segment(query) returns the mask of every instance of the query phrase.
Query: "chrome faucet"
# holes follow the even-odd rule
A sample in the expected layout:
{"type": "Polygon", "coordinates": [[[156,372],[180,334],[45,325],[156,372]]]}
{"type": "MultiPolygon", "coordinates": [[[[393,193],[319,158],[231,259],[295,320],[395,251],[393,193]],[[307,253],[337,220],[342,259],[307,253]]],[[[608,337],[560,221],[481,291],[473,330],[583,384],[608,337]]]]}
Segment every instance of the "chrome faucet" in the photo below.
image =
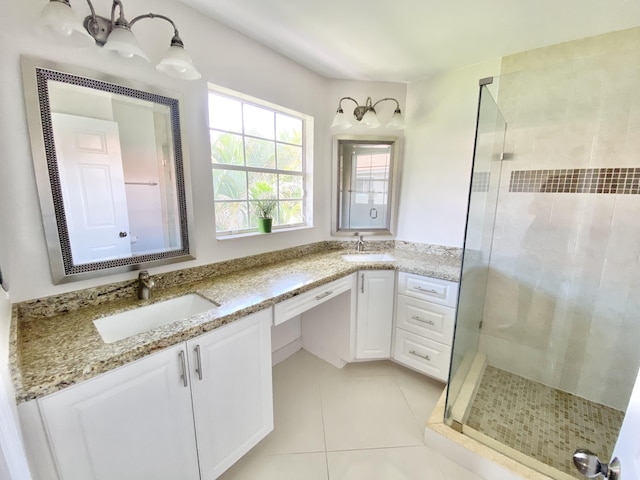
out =
{"type": "Polygon", "coordinates": [[[155,282],[150,276],[147,270],[140,272],[138,276],[138,299],[143,300],[149,300],[150,290],[155,286],[155,282]]]}
{"type": "Polygon", "coordinates": [[[364,246],[365,244],[363,238],[363,236],[359,236],[359,240],[357,242],[356,246],[356,250],[357,252],[361,252],[364,250],[364,246]]]}

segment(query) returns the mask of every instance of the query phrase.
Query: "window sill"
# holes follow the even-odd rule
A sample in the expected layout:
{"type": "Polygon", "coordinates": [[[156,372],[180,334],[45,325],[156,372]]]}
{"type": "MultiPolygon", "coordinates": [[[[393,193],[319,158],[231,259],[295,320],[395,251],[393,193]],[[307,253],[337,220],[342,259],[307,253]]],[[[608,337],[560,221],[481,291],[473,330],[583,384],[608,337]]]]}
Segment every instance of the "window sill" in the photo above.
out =
{"type": "Polygon", "coordinates": [[[252,237],[283,233],[293,232],[312,229],[316,227],[313,226],[300,226],[296,227],[286,228],[272,230],[272,232],[268,233],[262,233],[255,231],[243,233],[232,234],[228,234],[220,236],[216,236],[216,240],[221,241],[233,240],[234,239],[252,237]]]}

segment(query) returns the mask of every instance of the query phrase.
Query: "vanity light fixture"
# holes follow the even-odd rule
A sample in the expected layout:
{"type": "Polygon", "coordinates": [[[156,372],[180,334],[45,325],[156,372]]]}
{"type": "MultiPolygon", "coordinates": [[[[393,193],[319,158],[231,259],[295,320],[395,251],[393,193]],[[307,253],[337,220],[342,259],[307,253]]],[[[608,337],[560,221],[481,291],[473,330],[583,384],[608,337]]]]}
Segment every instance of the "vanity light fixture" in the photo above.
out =
{"type": "Polygon", "coordinates": [[[69,0],[50,0],[41,13],[41,27],[46,30],[55,33],[57,38],[63,39],[65,43],[80,47],[85,47],[96,44],[125,58],[140,58],[149,61],[130,28],[141,19],[161,19],[170,23],[175,31],[169,49],[156,67],[157,70],[175,78],[194,80],[201,78],[201,74],[196,69],[189,54],[185,50],[176,25],[169,17],[158,14],[150,13],[137,16],[130,21],[126,21],[122,0],[113,0],[110,18],[102,17],[96,14],[91,0],[86,0],[92,13],[81,22],[71,7],[69,0]],[[116,7],[120,11],[117,19],[115,15],[116,7]]]}
{"type": "Polygon", "coordinates": [[[354,99],[350,97],[344,97],[340,99],[337,111],[331,126],[331,128],[340,129],[345,129],[350,128],[353,124],[351,120],[345,116],[343,109],[341,105],[343,100],[350,100],[354,102],[356,106],[353,112],[353,116],[359,124],[371,128],[378,128],[381,124],[376,115],[375,106],[384,101],[394,101],[396,104],[396,108],[391,119],[385,127],[395,129],[401,129],[405,128],[405,124],[399,104],[397,100],[393,98],[384,98],[373,103],[371,97],[367,98],[365,105],[361,105],[354,99]]]}

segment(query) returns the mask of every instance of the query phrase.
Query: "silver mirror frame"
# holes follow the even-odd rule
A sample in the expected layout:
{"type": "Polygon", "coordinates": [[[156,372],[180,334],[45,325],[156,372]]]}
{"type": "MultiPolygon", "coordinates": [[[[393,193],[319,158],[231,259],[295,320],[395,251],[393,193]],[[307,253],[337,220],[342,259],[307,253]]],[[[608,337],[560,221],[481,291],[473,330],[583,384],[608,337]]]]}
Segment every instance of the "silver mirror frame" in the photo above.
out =
{"type": "Polygon", "coordinates": [[[401,169],[402,137],[392,136],[337,135],[333,137],[332,162],[332,191],[331,206],[332,210],[331,231],[332,236],[395,236],[397,225],[397,216],[401,169]],[[340,216],[339,205],[340,183],[339,147],[342,141],[351,141],[361,143],[390,143],[392,153],[392,166],[390,170],[391,177],[389,183],[391,190],[389,197],[389,209],[388,213],[389,223],[388,228],[364,229],[346,229],[340,228],[340,216]]]}
{"type": "Polygon", "coordinates": [[[188,174],[187,148],[182,142],[183,130],[179,111],[184,111],[184,102],[181,95],[139,82],[116,77],[94,70],[23,55],[21,59],[25,104],[36,180],[53,283],[59,284],[195,259],[191,253],[189,240],[192,236],[191,190],[188,174]],[[46,82],[50,79],[97,89],[163,104],[169,107],[175,158],[175,174],[181,244],[180,249],[76,265],[73,262],[63,203],[53,138],[53,134],[46,82]]]}

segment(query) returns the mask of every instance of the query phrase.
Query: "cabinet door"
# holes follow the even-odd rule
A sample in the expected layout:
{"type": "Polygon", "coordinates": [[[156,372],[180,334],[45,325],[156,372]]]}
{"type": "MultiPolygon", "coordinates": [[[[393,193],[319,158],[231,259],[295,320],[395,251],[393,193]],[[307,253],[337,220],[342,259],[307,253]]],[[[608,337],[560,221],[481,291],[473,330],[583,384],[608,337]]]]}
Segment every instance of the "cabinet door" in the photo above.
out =
{"type": "Polygon", "coordinates": [[[392,329],[394,286],[395,271],[361,271],[359,276],[356,324],[356,359],[382,359],[390,357],[392,329]]]}
{"type": "Polygon", "coordinates": [[[190,390],[183,377],[183,358],[185,363],[185,344],[180,344],[41,399],[39,403],[52,451],[63,480],[84,480],[199,479],[190,390]]]}
{"type": "Polygon", "coordinates": [[[194,413],[202,479],[207,480],[215,479],[252,448],[273,429],[272,371],[271,362],[271,308],[232,323],[188,342],[192,383],[194,413]]]}

